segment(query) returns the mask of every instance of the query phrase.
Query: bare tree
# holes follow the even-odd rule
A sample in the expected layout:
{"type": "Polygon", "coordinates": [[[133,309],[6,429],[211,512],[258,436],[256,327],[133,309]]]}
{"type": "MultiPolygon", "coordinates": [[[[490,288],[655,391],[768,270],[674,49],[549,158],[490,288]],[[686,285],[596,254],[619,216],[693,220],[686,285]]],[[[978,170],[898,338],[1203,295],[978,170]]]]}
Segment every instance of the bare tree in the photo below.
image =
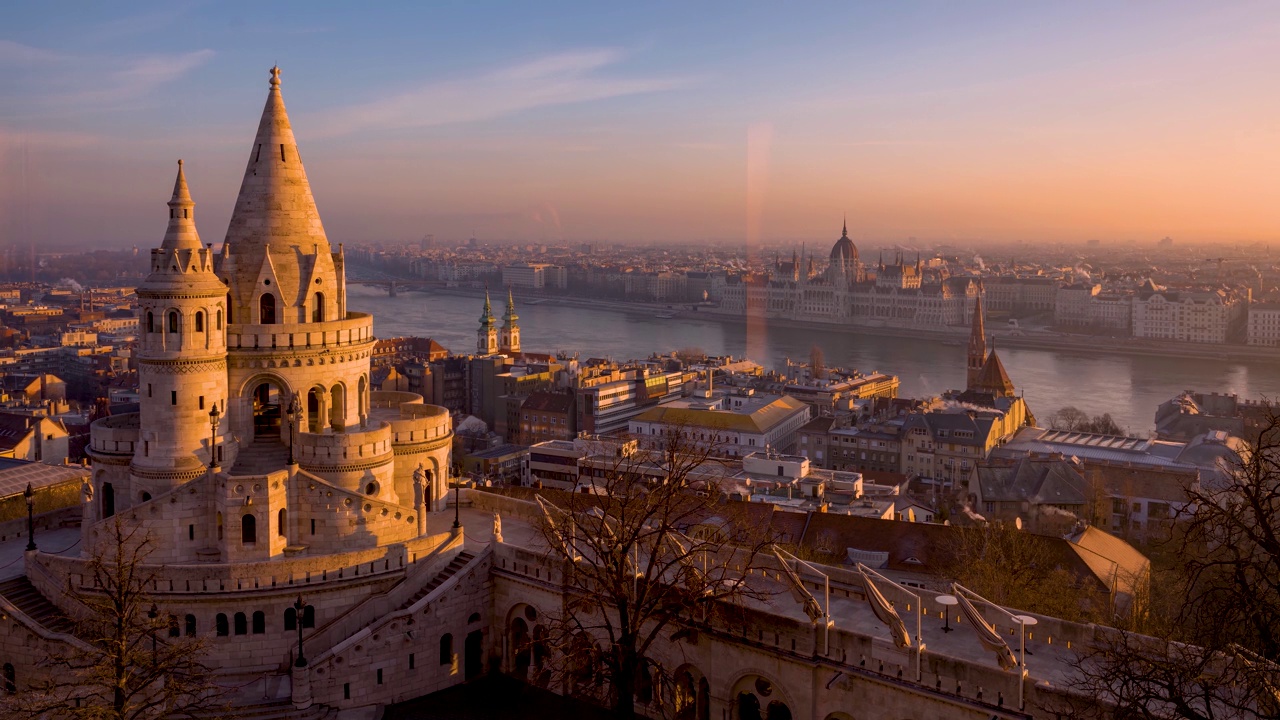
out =
{"type": "Polygon", "coordinates": [[[558,614],[550,618],[547,638],[533,639],[535,656],[562,658],[559,667],[534,668],[546,683],[557,673],[574,693],[606,703],[621,717],[634,717],[636,702],[653,702],[663,687],[673,688],[673,677],[649,657],[653,644],[680,627],[706,622],[762,592],[748,584],[750,570],[771,539],[768,528],[747,522],[739,514],[747,504],[722,502],[714,443],[693,439],[702,432],[673,427],[660,450],[618,456],[606,471],[596,473],[592,493],[548,495],[543,499],[545,517],[540,531],[552,554],[565,564],[566,599],[558,614]]]}
{"type": "Polygon", "coordinates": [[[1050,429],[1078,432],[1084,432],[1109,435],[1125,435],[1125,431],[1119,427],[1109,413],[1105,413],[1091,417],[1083,411],[1073,406],[1065,406],[1053,414],[1050,419],[1050,429]]]}
{"type": "Polygon", "coordinates": [[[1221,479],[1208,478],[1186,488],[1189,501],[1186,511],[1175,520],[1173,536],[1163,543],[1175,559],[1158,578],[1150,613],[1134,621],[1134,631],[1107,636],[1083,653],[1077,664],[1079,691],[1110,699],[1130,717],[1208,719],[1280,716],[1280,415],[1272,407],[1255,440],[1247,445],[1221,479]]]}
{"type": "Polygon", "coordinates": [[[196,712],[218,712],[220,717],[231,717],[219,687],[212,682],[212,670],[200,662],[205,650],[203,639],[197,636],[181,636],[177,619],[158,612],[146,589],[156,580],[158,566],[145,564],[155,545],[147,533],[117,516],[101,527],[108,535],[88,561],[85,576],[92,589],[83,589],[69,584],[69,597],[82,608],[73,634],[83,642],[63,644],[41,663],[41,678],[28,689],[4,698],[5,717],[84,720],[144,720],[163,717],[193,717],[196,712]]]}

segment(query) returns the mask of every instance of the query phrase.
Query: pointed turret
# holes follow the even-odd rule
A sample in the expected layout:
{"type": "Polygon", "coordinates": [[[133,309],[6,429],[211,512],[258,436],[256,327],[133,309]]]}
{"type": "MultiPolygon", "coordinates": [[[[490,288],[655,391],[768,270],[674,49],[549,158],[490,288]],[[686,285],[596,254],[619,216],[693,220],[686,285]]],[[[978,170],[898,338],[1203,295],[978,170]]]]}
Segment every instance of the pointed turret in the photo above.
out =
{"type": "Polygon", "coordinates": [[[975,389],[987,359],[987,351],[981,294],[975,298],[971,328],[971,334],[968,347],[966,369],[966,389],[975,389]]]}
{"type": "Polygon", "coordinates": [[[484,306],[477,334],[477,354],[482,355],[493,355],[499,351],[498,332],[495,319],[492,313],[491,304],[488,290],[486,289],[484,306]]]}
{"type": "Polygon", "coordinates": [[[187,184],[183,167],[183,161],[178,159],[178,172],[172,196],[168,203],[169,211],[169,223],[160,248],[166,251],[181,250],[199,250],[202,244],[194,222],[194,204],[187,184]]]}
{"type": "Polygon", "coordinates": [[[237,318],[252,319],[259,316],[255,305],[268,279],[279,309],[274,322],[296,323],[309,321],[317,299],[329,307],[320,316],[341,320],[346,310],[335,301],[342,293],[343,278],[339,277],[281,94],[279,67],[272,67],[269,90],[225,239],[223,259],[234,257],[234,264],[221,263],[219,269],[228,279],[237,318]]]}
{"type": "Polygon", "coordinates": [[[516,355],[520,353],[520,332],[518,324],[518,316],[515,311],[512,292],[509,287],[507,304],[503,319],[503,324],[500,335],[499,349],[502,354],[516,355]]]}
{"type": "Polygon", "coordinates": [[[481,318],[480,321],[482,327],[492,326],[495,322],[495,319],[492,313],[489,293],[486,288],[485,295],[485,300],[481,318]]]}
{"type": "Polygon", "coordinates": [[[1015,393],[1015,388],[994,348],[987,358],[971,390],[990,394],[995,397],[1012,397],[1015,393]]]}

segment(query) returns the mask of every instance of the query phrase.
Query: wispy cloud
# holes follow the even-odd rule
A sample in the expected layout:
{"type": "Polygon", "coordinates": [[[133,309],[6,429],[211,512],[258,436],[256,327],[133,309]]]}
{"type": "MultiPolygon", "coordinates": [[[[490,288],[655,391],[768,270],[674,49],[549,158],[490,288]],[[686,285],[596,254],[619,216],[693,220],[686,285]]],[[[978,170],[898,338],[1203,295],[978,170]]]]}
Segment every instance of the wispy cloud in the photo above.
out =
{"type": "Polygon", "coordinates": [[[554,54],[504,67],[470,78],[437,82],[367,103],[327,111],[318,124],[318,135],[335,136],[368,129],[397,129],[489,120],[533,108],[586,102],[624,96],[665,91],[687,86],[696,80],[689,77],[618,77],[605,72],[625,60],[625,53],[618,49],[592,49],[554,54]]]}

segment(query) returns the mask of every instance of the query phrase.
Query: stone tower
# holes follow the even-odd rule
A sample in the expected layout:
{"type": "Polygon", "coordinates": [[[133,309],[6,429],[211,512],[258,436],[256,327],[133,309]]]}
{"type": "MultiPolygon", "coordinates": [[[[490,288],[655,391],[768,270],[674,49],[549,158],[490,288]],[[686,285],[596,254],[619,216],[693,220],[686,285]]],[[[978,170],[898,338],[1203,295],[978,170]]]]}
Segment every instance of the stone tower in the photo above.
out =
{"type": "Polygon", "coordinates": [[[975,301],[972,318],[971,333],[968,346],[966,370],[966,389],[974,389],[977,385],[987,358],[984,321],[981,295],[977,295],[975,301]]]}
{"type": "Polygon", "coordinates": [[[515,311],[512,293],[509,287],[507,304],[503,319],[503,323],[500,335],[500,352],[504,354],[517,355],[521,353],[520,330],[518,324],[518,316],[515,311]]]}
{"type": "Polygon", "coordinates": [[[486,289],[484,308],[480,320],[480,324],[477,334],[477,354],[484,356],[497,354],[499,349],[497,324],[491,310],[491,305],[488,292],[486,289]]]}
{"type": "Polygon", "coordinates": [[[226,357],[226,287],[214,273],[214,251],[202,245],[194,220],[194,206],[180,159],[178,173],[169,207],[168,227],[161,246],[151,251],[150,275],[137,289],[141,315],[141,337],[137,353],[139,378],[141,435],[130,464],[130,496],[119,504],[124,508],[181,485],[204,472],[210,460],[211,412],[225,413],[228,391],[226,357]]]}

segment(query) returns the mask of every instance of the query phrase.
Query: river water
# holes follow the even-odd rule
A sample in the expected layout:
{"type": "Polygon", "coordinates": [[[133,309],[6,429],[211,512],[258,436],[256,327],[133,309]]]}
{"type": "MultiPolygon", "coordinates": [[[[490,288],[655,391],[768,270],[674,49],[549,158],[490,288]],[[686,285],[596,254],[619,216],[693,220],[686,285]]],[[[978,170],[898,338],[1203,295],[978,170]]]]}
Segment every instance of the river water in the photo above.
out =
{"type": "MultiPolygon", "coordinates": [[[[647,312],[543,304],[531,305],[516,300],[524,348],[535,352],[579,352],[581,357],[644,358],[654,353],[695,346],[713,355],[745,356],[769,368],[780,367],[786,357],[807,361],[813,344],[822,348],[827,365],[899,375],[902,396],[930,396],[964,385],[966,348],[944,345],[938,341],[799,329],[777,321],[747,330],[742,324],[690,318],[658,319],[647,312]]],[[[1280,359],[1274,362],[1094,355],[1059,351],[1006,348],[998,351],[1012,380],[1044,425],[1055,410],[1070,404],[1090,414],[1110,413],[1120,426],[1141,437],[1152,431],[1156,405],[1187,389],[1236,393],[1244,397],[1280,398],[1280,359]]],[[[391,298],[380,288],[352,284],[348,286],[349,309],[374,314],[377,336],[417,335],[432,338],[453,352],[465,353],[473,350],[483,301],[473,297],[405,291],[391,298]]],[[[494,296],[494,314],[500,319],[506,298],[494,296]]]]}

